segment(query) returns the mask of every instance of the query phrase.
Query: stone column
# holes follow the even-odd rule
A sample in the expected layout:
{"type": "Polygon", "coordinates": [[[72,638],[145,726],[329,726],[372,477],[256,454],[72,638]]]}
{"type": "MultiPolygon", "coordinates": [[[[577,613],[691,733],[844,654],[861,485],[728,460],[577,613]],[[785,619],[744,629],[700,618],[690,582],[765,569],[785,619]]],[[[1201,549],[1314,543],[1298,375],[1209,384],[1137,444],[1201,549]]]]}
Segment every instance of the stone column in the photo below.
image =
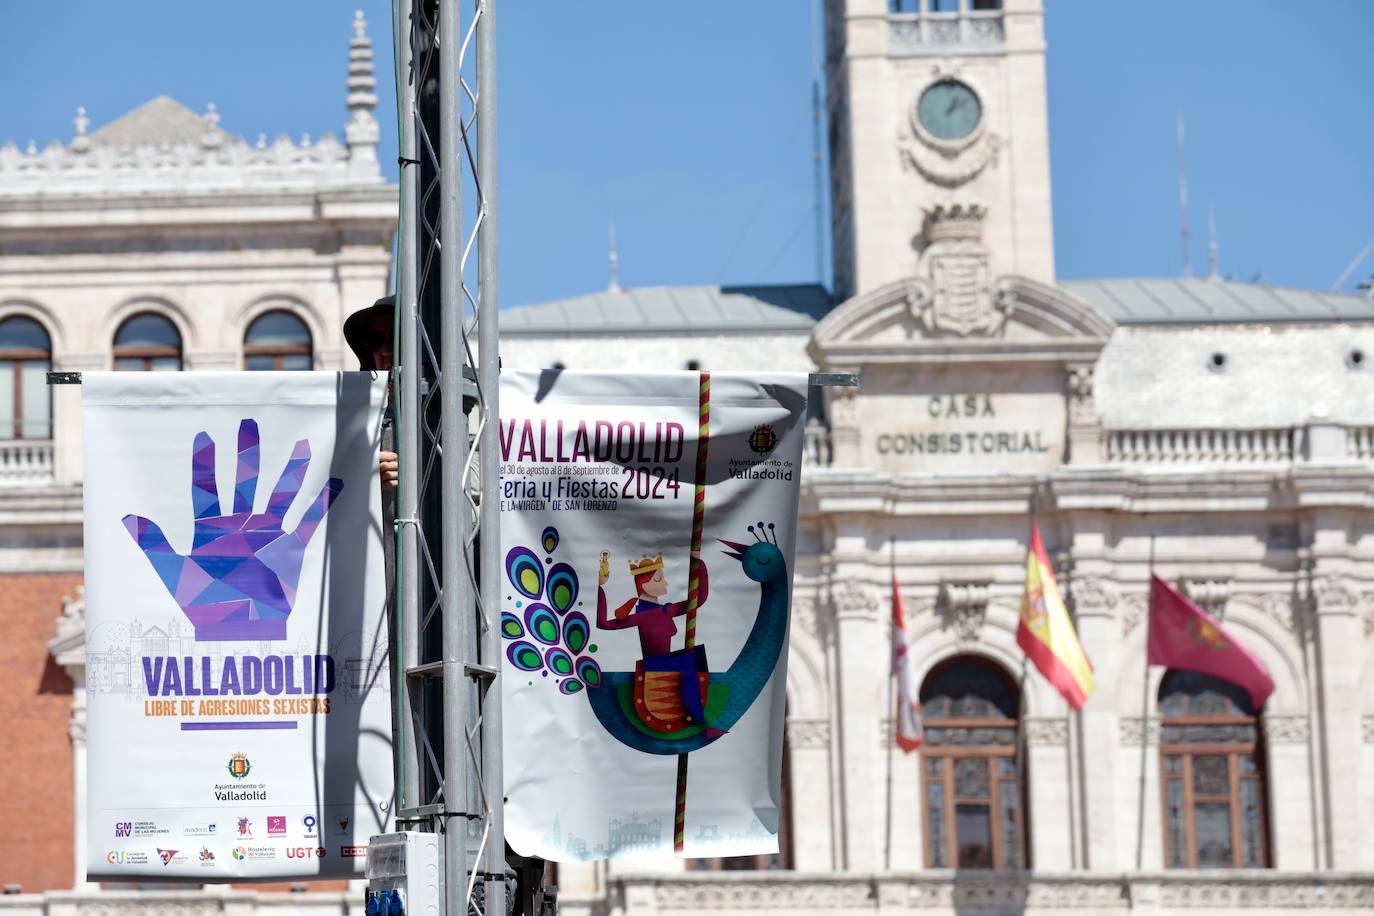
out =
{"type": "Polygon", "coordinates": [[[1028,838],[1032,865],[1036,871],[1061,872],[1070,870],[1073,864],[1068,745],[1068,719],[1061,716],[1028,718],[1023,724],[1028,762],[1025,775],[1028,783],[1030,834],[1028,838]]]}
{"type": "Polygon", "coordinates": [[[1079,640],[1096,673],[1096,688],[1078,715],[1081,784],[1078,789],[1085,821],[1085,835],[1082,842],[1087,868],[1094,870],[1118,870],[1124,863],[1118,862],[1117,823],[1118,790],[1121,785],[1117,771],[1119,718],[1116,680],[1111,674],[1119,669],[1117,659],[1121,630],[1115,615],[1117,595],[1110,581],[1096,576],[1075,577],[1071,582],[1079,640]]]}
{"type": "MultiPolygon", "coordinates": [[[[49,387],[52,403],[53,477],[57,485],[70,485],[80,483],[83,479],[81,387],[77,385],[55,385],[49,387]]],[[[68,372],[102,371],[110,368],[105,353],[61,352],[54,354],[53,370],[68,372]]]]}
{"type": "MultiPolygon", "coordinates": [[[[850,387],[833,387],[826,390],[829,397],[828,410],[831,432],[832,463],[834,467],[847,468],[858,467],[862,465],[859,417],[859,389],[850,387]]],[[[847,371],[837,369],[833,371],[847,371]]]]}
{"type": "Polygon", "coordinates": [[[867,568],[857,565],[837,570],[832,594],[836,612],[839,716],[840,804],[844,842],[842,868],[852,871],[871,872],[881,868],[884,789],[882,781],[884,774],[879,760],[880,722],[883,714],[886,647],[877,621],[880,601],[877,588],[863,580],[867,568]]]}
{"type": "Polygon", "coordinates": [[[97,886],[87,880],[87,754],[86,733],[87,711],[87,674],[84,640],[84,587],[78,587],[76,595],[63,601],[62,612],[55,623],[56,636],[47,642],[48,650],[73,681],[72,706],[69,730],[73,756],[73,890],[88,889],[97,886]]]}
{"type": "Polygon", "coordinates": [[[1160,720],[1154,716],[1144,719],[1136,714],[1119,719],[1119,745],[1117,776],[1122,793],[1119,810],[1123,813],[1119,823],[1119,865],[1122,870],[1136,870],[1138,860],[1142,872],[1154,872],[1163,868],[1160,784],[1160,720]]]}
{"type": "Polygon", "coordinates": [[[78,890],[96,887],[87,877],[87,749],[86,728],[87,716],[85,663],[78,666],[71,666],[67,669],[73,680],[73,706],[69,728],[73,757],[73,811],[74,821],[73,844],[73,889],[78,890]]]}
{"type": "Polygon", "coordinates": [[[1263,732],[1267,751],[1268,793],[1268,830],[1275,869],[1289,871],[1310,871],[1318,868],[1317,841],[1312,821],[1313,803],[1310,741],[1311,737],[1310,719],[1308,713],[1264,715],[1263,732]]]}
{"type": "Polygon", "coordinates": [[[830,769],[831,723],[824,719],[792,719],[788,723],[791,841],[794,869],[798,871],[829,871],[835,867],[831,829],[831,774],[830,769]]]}
{"type": "Polygon", "coordinates": [[[1126,863],[1118,863],[1117,814],[1119,779],[1116,769],[1119,747],[1119,707],[1117,693],[1118,648],[1122,634],[1116,611],[1120,595],[1111,579],[1107,536],[1109,523],[1105,515],[1095,513],[1075,518],[1072,545],[1073,571],[1068,590],[1079,640],[1095,671],[1095,689],[1076,718],[1079,783],[1076,789],[1083,814],[1080,847],[1084,852],[1083,866],[1093,870],[1116,870],[1126,863]]]}
{"type": "Polygon", "coordinates": [[[1067,379],[1068,417],[1068,450],[1067,463],[1076,465],[1101,463],[1103,459],[1102,430],[1095,403],[1094,384],[1094,364],[1083,363],[1068,366],[1067,379]]]}
{"type": "MultiPolygon", "coordinates": [[[[1316,630],[1321,732],[1318,737],[1324,769],[1324,807],[1329,869],[1347,871],[1360,868],[1362,844],[1368,841],[1360,822],[1360,808],[1354,801],[1360,797],[1360,771],[1354,764],[1361,756],[1361,718],[1359,682],[1364,640],[1358,613],[1357,596],[1343,575],[1325,571],[1319,558],[1313,585],[1316,630]]],[[[1338,531],[1318,524],[1313,554],[1325,553],[1323,542],[1337,538],[1344,544],[1344,525],[1338,531]]]]}

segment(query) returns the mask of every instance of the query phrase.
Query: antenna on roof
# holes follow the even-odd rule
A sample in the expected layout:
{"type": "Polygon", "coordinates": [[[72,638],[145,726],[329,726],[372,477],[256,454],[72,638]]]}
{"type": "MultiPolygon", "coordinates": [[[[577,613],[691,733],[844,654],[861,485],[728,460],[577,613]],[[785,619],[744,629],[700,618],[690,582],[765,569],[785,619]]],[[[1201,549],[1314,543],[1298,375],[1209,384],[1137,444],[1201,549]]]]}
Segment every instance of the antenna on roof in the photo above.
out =
{"type": "Polygon", "coordinates": [[[820,80],[819,24],[820,14],[818,3],[813,1],[811,19],[811,48],[813,77],[812,82],[814,208],[816,283],[824,285],[824,234],[822,206],[823,194],[821,131],[822,112],[819,88],[820,80]]]}
{"type": "Polygon", "coordinates": [[[1183,114],[1180,112],[1177,117],[1177,138],[1179,154],[1179,188],[1181,225],[1180,229],[1183,260],[1183,276],[1192,277],[1190,251],[1190,239],[1185,148],[1185,131],[1183,114]]]}
{"type": "Polygon", "coordinates": [[[608,259],[609,275],[608,292],[621,292],[622,288],[618,280],[618,258],[614,223],[613,219],[609,224],[609,255],[608,259]]]}
{"type": "Polygon", "coordinates": [[[1215,218],[1214,206],[1209,204],[1208,222],[1209,236],[1208,256],[1209,262],[1209,278],[1218,278],[1218,248],[1215,218]]]}

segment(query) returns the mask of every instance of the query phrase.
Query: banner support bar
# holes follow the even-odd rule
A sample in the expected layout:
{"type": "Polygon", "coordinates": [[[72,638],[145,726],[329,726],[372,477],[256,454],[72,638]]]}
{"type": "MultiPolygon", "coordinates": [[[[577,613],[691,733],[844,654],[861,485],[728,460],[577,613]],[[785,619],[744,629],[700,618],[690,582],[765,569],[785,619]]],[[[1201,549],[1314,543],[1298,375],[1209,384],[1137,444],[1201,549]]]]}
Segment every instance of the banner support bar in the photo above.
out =
{"type": "MultiPolygon", "coordinates": [[[[860,387],[858,376],[852,373],[811,373],[808,377],[808,385],[816,387],[860,387]]],[[[82,374],[78,371],[48,371],[46,375],[46,382],[50,385],[82,384],[82,374]]],[[[471,380],[474,376],[472,368],[464,366],[463,371],[466,380],[471,380]]],[[[475,390],[469,384],[466,388],[473,391],[472,398],[475,402],[475,390]]],[[[465,402],[469,399],[468,391],[465,390],[465,402]]],[[[466,402],[465,407],[469,406],[466,402]]]]}

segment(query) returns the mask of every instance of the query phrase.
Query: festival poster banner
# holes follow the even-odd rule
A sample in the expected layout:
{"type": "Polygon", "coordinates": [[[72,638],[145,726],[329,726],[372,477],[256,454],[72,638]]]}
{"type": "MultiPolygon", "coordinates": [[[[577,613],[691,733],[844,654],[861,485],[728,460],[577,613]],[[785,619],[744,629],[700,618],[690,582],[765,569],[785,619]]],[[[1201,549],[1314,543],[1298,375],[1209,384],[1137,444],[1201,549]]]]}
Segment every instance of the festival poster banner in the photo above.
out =
{"type": "Polygon", "coordinates": [[[91,880],[223,881],[362,876],[369,837],[389,829],[394,786],[380,496],[375,469],[384,381],[365,373],[290,372],[232,373],[86,373],[83,378],[85,575],[88,728],[87,871],[91,880]]]}
{"type": "Polygon", "coordinates": [[[507,840],[518,852],[557,861],[765,854],[777,852],[788,625],[807,393],[806,375],[706,373],[636,374],[506,370],[501,374],[500,442],[504,746],[507,840]]]}

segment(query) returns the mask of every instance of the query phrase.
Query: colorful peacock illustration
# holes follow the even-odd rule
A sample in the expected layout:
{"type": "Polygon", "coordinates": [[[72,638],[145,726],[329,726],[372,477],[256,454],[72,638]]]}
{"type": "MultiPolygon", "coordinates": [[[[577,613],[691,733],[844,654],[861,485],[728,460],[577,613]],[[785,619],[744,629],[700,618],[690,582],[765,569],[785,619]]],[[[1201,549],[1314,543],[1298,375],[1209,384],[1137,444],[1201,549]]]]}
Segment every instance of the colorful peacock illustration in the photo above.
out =
{"type": "MultiPolygon", "coordinates": [[[[603,672],[592,656],[597,650],[587,616],[576,609],[580,581],[572,565],[552,562],[560,535],[550,526],[541,534],[544,561],[528,546],[514,546],[506,555],[506,575],[514,589],[512,609],[502,613],[502,634],[510,641],[506,657],[519,671],[554,679],[560,692],[571,696],[584,692],[601,727],[619,742],[642,753],[678,756],[673,847],[680,855],[684,850],[688,757],[728,733],[760,695],[774,671],[785,644],[789,610],[790,572],[771,525],[746,526],[755,541],[747,545],[722,539],[725,555],[739,562],[745,577],[760,584],[760,598],[753,625],[737,657],[724,672],[712,672],[696,636],[697,609],[708,596],[707,570],[700,557],[704,529],[707,454],[710,435],[710,372],[699,374],[699,433],[696,445],[694,504],[688,600],[667,605],[655,603],[666,592],[661,555],[630,565],[637,577],[657,572],[655,588],[641,591],[638,609],[663,619],[641,622],[641,643],[646,655],[632,671],[603,672]],[[684,647],[671,649],[676,616],[686,616],[684,647]]],[[[602,551],[598,589],[598,621],[608,629],[622,629],[607,625],[600,586],[606,581],[608,551],[602,551]]]]}
{"type": "MultiPolygon", "coordinates": [[[[774,670],[786,639],[791,575],[769,525],[747,526],[756,541],[748,545],[722,539],[723,554],[739,562],[745,576],[761,585],[755,621],[737,657],[724,672],[699,671],[704,688],[704,721],[695,721],[684,709],[674,672],[661,672],[670,680],[652,697],[645,694],[653,689],[653,679],[646,679],[642,660],[633,671],[603,672],[591,654],[597,651],[586,614],[574,609],[580,590],[576,569],[566,563],[552,564],[551,555],[542,564],[533,549],[515,546],[506,555],[507,577],[516,594],[508,596],[515,608],[502,613],[502,635],[508,640],[507,659],[521,672],[554,678],[558,691],[569,696],[584,692],[604,730],[626,746],[648,754],[677,755],[701,749],[728,732],[759,696],[774,670]]],[[[544,531],[541,544],[551,554],[559,543],[558,532],[552,526],[544,531]]],[[[671,652],[705,659],[701,646],[671,652]]]]}

